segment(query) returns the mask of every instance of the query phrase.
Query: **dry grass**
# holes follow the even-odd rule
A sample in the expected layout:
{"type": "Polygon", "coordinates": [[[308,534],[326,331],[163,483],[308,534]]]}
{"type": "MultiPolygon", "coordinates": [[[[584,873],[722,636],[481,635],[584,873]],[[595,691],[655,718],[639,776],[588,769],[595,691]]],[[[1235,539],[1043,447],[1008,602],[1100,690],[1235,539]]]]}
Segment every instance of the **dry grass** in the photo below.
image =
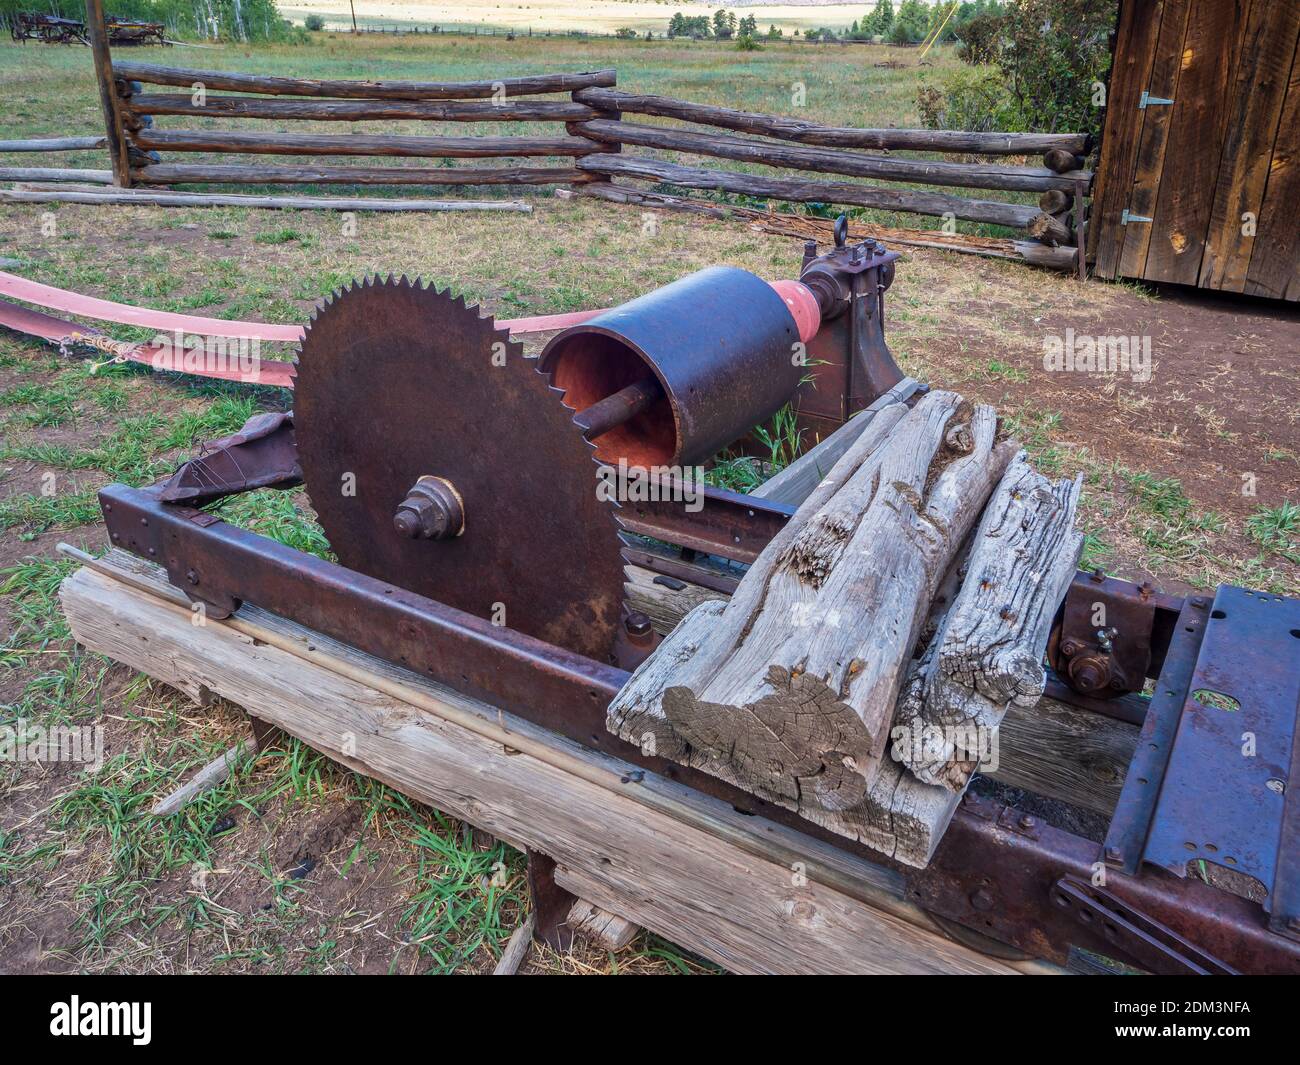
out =
{"type": "MultiPolygon", "coordinates": [[[[462,827],[288,742],[261,753],[230,782],[164,825],[147,817],[148,806],[244,733],[243,716],[227,706],[201,707],[70,646],[53,596],[66,567],[52,552],[60,538],[96,550],[104,545],[92,491],[109,479],[148,483],[202,439],[236,427],[251,410],[285,404],[274,390],[201,386],[115,367],[99,372],[8,334],[0,337],[0,569],[0,617],[8,634],[0,679],[1,722],[104,724],[109,763],[93,778],[67,766],[0,765],[0,968],[143,971],[481,971],[490,968],[523,907],[518,855],[477,845],[462,827]]],[[[500,317],[614,304],[705,265],[730,262],[772,278],[794,276],[801,256],[799,243],[732,225],[531,194],[532,216],[360,216],[353,235],[332,214],[253,211],[14,206],[0,213],[0,255],[19,258],[28,277],[118,300],[224,317],[303,322],[316,299],[366,271],[409,273],[449,284],[500,317]]],[[[1062,429],[1063,403],[1044,401],[1039,360],[1045,320],[1077,320],[1081,330],[1131,313],[1147,296],[1005,263],[918,250],[905,255],[888,298],[889,340],[907,372],[996,404],[1043,468],[1061,476],[1083,469],[1090,557],[1121,573],[1153,572],[1167,585],[1233,581],[1295,591],[1298,514],[1286,496],[1300,452],[1295,423],[1276,418],[1270,439],[1247,441],[1279,488],[1249,520],[1159,472],[1159,451],[1114,453],[1103,433],[1062,429]]],[[[30,49],[14,65],[15,48],[0,44],[0,79],[8,104],[3,134],[92,131],[99,121],[85,76],[73,69],[72,51],[30,49]]],[[[489,62],[476,44],[431,69],[413,46],[353,54],[350,43],[335,42],[289,53],[201,52],[203,65],[269,69],[282,63],[333,75],[472,76],[489,62]]],[[[664,45],[636,61],[653,68],[654,87],[763,107],[763,86],[789,76],[785,68],[758,75],[664,45]]],[[[904,82],[859,85],[842,65],[815,69],[808,77],[835,92],[814,97],[818,116],[867,125],[892,105],[899,125],[910,119],[904,82]]],[[[533,955],[529,972],[694,972],[706,968],[668,944],[644,935],[628,955],[533,955]]],[[[324,548],[299,496],[261,494],[235,516],[308,550],[324,548]]],[[[505,73],[601,65],[612,58],[559,41],[495,52],[505,73]]],[[[1197,395],[1195,429],[1228,443],[1222,403],[1197,395]]],[[[1141,411],[1155,393],[1115,386],[1116,411],[1141,411]]],[[[1151,448],[1174,447],[1151,430],[1151,448]]]]}

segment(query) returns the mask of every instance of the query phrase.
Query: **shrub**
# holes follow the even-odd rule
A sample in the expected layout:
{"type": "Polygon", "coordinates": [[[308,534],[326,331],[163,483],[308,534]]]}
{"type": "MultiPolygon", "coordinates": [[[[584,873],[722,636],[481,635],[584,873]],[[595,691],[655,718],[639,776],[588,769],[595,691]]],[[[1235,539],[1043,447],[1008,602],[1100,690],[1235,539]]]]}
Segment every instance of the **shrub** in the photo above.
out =
{"type": "Polygon", "coordinates": [[[324,20],[322,16],[318,14],[309,14],[305,19],[304,23],[305,27],[308,31],[319,32],[324,30],[324,20]]]}
{"type": "Polygon", "coordinates": [[[934,128],[1054,132],[1099,132],[1101,111],[1094,103],[1094,83],[1104,82],[1110,66],[1109,37],[1116,16],[1114,0],[1012,0],[1000,11],[985,12],[970,19],[960,27],[958,56],[975,69],[946,77],[937,87],[922,88],[917,100],[924,120],[934,128]]]}

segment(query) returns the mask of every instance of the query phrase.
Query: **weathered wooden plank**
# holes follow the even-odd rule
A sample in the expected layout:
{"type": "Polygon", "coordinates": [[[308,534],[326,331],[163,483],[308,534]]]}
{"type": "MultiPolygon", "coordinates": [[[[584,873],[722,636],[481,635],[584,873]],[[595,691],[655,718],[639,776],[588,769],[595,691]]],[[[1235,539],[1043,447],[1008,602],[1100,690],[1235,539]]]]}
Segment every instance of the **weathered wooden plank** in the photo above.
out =
{"type": "Polygon", "coordinates": [[[108,139],[103,136],[91,136],[87,137],[70,137],[0,140],[0,153],[21,152],[72,151],[102,149],[108,148],[108,139]]]}
{"type": "Polygon", "coordinates": [[[641,930],[635,923],[579,897],[570,910],[568,922],[574,933],[588,938],[600,949],[616,953],[626,948],[641,930]]]}
{"type": "Polygon", "coordinates": [[[0,167],[0,180],[11,181],[66,182],[82,182],[94,184],[113,185],[115,179],[112,171],[94,169],[31,167],[0,167]]]}
{"type": "MultiPolygon", "coordinates": [[[[1000,782],[1109,816],[1117,803],[1139,729],[1116,718],[1073,707],[1046,696],[1033,706],[1010,705],[996,736],[998,754],[996,765],[983,767],[980,772],[1000,782]]],[[[653,582],[654,572],[629,566],[631,605],[653,617],[657,632],[670,633],[690,609],[704,601],[728,598],[728,594],[681,581],[683,589],[653,582]]]]}
{"type": "Polygon", "coordinates": [[[172,192],[134,188],[121,190],[72,191],[66,190],[0,189],[0,201],[37,203],[66,202],[88,204],[136,205],[174,207],[239,207],[263,209],[292,209],[389,212],[422,211],[443,212],[476,211],[530,213],[533,207],[525,203],[513,200],[474,201],[468,200],[390,199],[355,197],[328,198],[285,195],[264,196],[199,192],[172,192]]]}
{"type": "Polygon", "coordinates": [[[1121,221],[1133,181],[1139,130],[1143,112],[1138,109],[1138,103],[1152,67],[1155,45],[1161,21],[1162,0],[1125,0],[1120,6],[1120,20],[1116,33],[1115,60],[1110,75],[1100,155],[1094,187],[1090,250],[1096,276],[1109,279],[1116,277],[1121,251],[1128,235],[1121,221]]]}
{"type": "Polygon", "coordinates": [[[867,427],[878,412],[893,404],[906,403],[922,388],[921,383],[908,376],[810,450],[793,461],[750,493],[756,497],[797,506],[805,500],[867,427]]]}
{"type": "Polygon", "coordinates": [[[1228,108],[1222,160],[1219,172],[1198,283],[1199,287],[1239,292],[1244,290],[1271,165],[1272,158],[1300,32],[1300,3],[1263,4],[1256,2],[1250,8],[1228,108]]]}
{"type": "Polygon", "coordinates": [[[1173,155],[1166,154],[1143,277],[1152,280],[1194,285],[1199,275],[1211,214],[1225,136],[1231,83],[1236,72],[1248,0],[1218,0],[1193,4],[1184,40],[1179,90],[1169,121],[1169,141],[1178,148],[1173,155]]]}
{"type": "Polygon", "coordinates": [[[615,85],[615,71],[611,69],[590,72],[550,74],[465,82],[429,82],[362,80],[319,80],[168,67],[134,62],[118,62],[114,72],[119,79],[191,88],[200,84],[208,90],[234,91],[278,95],[327,97],[357,99],[419,100],[496,98],[570,91],[587,87],[615,85]]]}
{"type": "Polygon", "coordinates": [[[767,166],[934,185],[1002,190],[1039,191],[1049,189],[1072,190],[1077,179],[1091,180],[1091,175],[1084,171],[1063,177],[1046,168],[1017,167],[990,163],[963,163],[855,153],[823,148],[765,142],[708,133],[601,119],[574,125],[574,130],[599,141],[699,154],[761,164],[767,166]]]}
{"type": "Polygon", "coordinates": [[[709,189],[800,202],[829,202],[937,216],[950,215],[959,219],[1024,228],[1040,213],[1036,207],[967,198],[930,191],[889,189],[850,183],[787,178],[776,178],[684,166],[651,159],[611,154],[596,154],[578,160],[577,165],[582,171],[657,181],[667,181],[690,188],[709,189]]]}
{"type": "Polygon", "coordinates": [[[114,71],[108,43],[102,0],[86,0],[86,33],[91,48],[92,60],[96,75],[115,184],[126,188],[131,185],[130,165],[119,100],[114,83],[114,71]]]}
{"type": "Polygon", "coordinates": [[[589,174],[569,168],[488,167],[477,168],[405,167],[266,166],[247,164],[177,164],[160,163],[134,169],[131,173],[135,179],[149,184],[214,183],[275,184],[465,185],[542,184],[580,183],[591,179],[589,174]]]}
{"type": "Polygon", "coordinates": [[[568,101],[507,100],[502,102],[458,102],[376,100],[368,101],[279,99],[206,95],[200,106],[189,93],[162,93],[158,94],[136,94],[126,99],[126,108],[134,115],[173,115],[281,120],[343,121],[402,120],[481,122],[532,121],[577,122],[597,117],[601,113],[593,108],[568,101]]]}
{"type": "MultiPolygon", "coordinates": [[[[1170,118],[1173,112],[1171,105],[1153,105],[1135,112],[1137,142],[1132,179],[1125,205],[1132,215],[1147,218],[1154,216],[1169,137],[1170,118]]],[[[1183,47],[1190,7],[1197,0],[1162,0],[1158,31],[1151,70],[1142,89],[1155,98],[1178,100],[1179,77],[1182,69],[1183,47]]],[[[1136,222],[1127,226],[1120,226],[1122,246],[1116,269],[1117,276],[1143,277],[1152,233],[1152,224],[1136,222]]]]}
{"type": "Polygon", "coordinates": [[[1298,45],[1270,164],[1269,175],[1244,291],[1252,295],[1300,300],[1300,229],[1297,225],[1295,205],[1300,202],[1300,45],[1298,45]]]}
{"type": "Polygon", "coordinates": [[[482,136],[459,137],[385,135],[338,135],[248,132],[244,131],[182,131],[147,129],[136,134],[132,140],[139,148],[175,151],[216,152],[287,155],[333,155],[464,158],[552,156],[577,156],[603,150],[600,145],[581,137],[504,137],[482,136]]]}
{"type": "Polygon", "coordinates": [[[896,703],[922,623],[941,579],[1015,450],[1010,441],[994,444],[996,417],[990,407],[973,408],[954,393],[932,392],[906,415],[890,406],[881,411],[750,569],[728,604],[706,603],[687,616],[610,704],[608,730],[629,742],[710,773],[831,829],[915,864],[923,864],[951,812],[950,797],[911,784],[882,763],[896,703]],[[903,853],[898,821],[913,818],[926,835],[923,852],[903,853]]]}
{"type": "Polygon", "coordinates": [[[588,899],[737,972],[1011,972],[1008,965],[942,939],[901,917],[920,913],[880,888],[872,866],[834,851],[827,866],[818,858],[831,848],[657,778],[636,782],[629,765],[566,742],[551,734],[248,606],[233,621],[193,625],[191,611],[84,568],[64,581],[61,599],[77,640],[191,694],[201,687],[256,711],[259,718],[301,738],[336,760],[451,814],[475,822],[516,847],[543,851],[584,882],[588,899]],[[823,870],[860,868],[863,897],[881,898],[879,909],[826,884],[823,870]],[[792,877],[790,859],[808,858],[800,877],[792,877]]]}
{"type": "Polygon", "coordinates": [[[919,779],[961,793],[985,756],[1009,705],[1033,706],[1041,699],[1047,675],[1043,663],[1051,622],[1075,574],[1084,539],[1074,526],[1082,478],[1054,482],[1035,471],[1023,452],[1012,461],[984,511],[962,570],[960,586],[921,661],[921,684],[899,704],[893,755],[919,779]]]}
{"type": "Polygon", "coordinates": [[[633,93],[602,88],[575,91],[574,99],[600,109],[661,116],[804,143],[838,147],[994,154],[1036,155],[1059,147],[1078,154],[1086,154],[1090,146],[1087,134],[994,133],[913,129],[867,129],[827,126],[795,118],[743,111],[685,101],[658,95],[633,93]]]}

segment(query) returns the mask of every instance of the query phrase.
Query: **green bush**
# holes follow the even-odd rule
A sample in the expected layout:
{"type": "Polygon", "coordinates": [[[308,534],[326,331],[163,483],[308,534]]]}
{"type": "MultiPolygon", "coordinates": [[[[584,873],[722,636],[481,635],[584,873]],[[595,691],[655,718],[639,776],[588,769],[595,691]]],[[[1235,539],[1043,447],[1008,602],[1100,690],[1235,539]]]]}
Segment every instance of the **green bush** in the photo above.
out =
{"type": "Polygon", "coordinates": [[[1106,81],[1110,63],[1109,39],[1116,13],[1115,0],[1009,0],[1000,13],[995,10],[971,18],[958,29],[959,57],[974,68],[944,78],[937,87],[924,87],[917,96],[923,119],[931,128],[1052,132],[1099,132],[1102,111],[1096,102],[1095,86],[1106,81]]]}
{"type": "Polygon", "coordinates": [[[323,17],[318,14],[311,14],[305,17],[304,26],[308,31],[319,32],[324,30],[325,25],[323,17]]]}

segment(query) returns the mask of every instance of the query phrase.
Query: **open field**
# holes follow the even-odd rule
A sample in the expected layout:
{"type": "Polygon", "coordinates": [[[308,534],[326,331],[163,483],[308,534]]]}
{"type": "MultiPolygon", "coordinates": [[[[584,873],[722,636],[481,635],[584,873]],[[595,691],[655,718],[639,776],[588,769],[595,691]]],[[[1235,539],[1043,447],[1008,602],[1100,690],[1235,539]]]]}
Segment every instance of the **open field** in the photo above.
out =
{"type": "MultiPolygon", "coordinates": [[[[365,4],[357,16],[358,25],[371,28],[399,28],[416,25],[424,30],[436,25],[444,29],[493,29],[538,35],[578,30],[591,33],[612,33],[623,27],[634,29],[642,36],[649,31],[657,37],[665,35],[669,18],[677,10],[688,16],[711,16],[718,6],[699,3],[668,4],[662,0],[600,0],[584,4],[542,0],[538,2],[478,0],[455,4],[404,0],[365,4]]],[[[753,13],[763,33],[773,23],[786,34],[822,27],[841,29],[861,18],[869,6],[860,4],[760,4],[722,5],[741,18],[753,13]]],[[[279,5],[283,14],[300,22],[309,14],[321,14],[328,29],[351,28],[352,16],[347,0],[310,0],[279,5]]]]}
{"type": "MultiPolygon", "coordinates": [[[[0,764],[0,971],[432,972],[489,970],[525,906],[520,857],[290,741],[258,754],[228,783],[164,823],[148,817],[150,805],[246,733],[241,714],[221,704],[204,708],[69,644],[55,592],[69,565],[53,552],[60,539],[97,552],[105,545],[93,491],[110,480],[150,483],[203,440],[236,429],[250,413],[288,404],[277,390],[208,385],[60,357],[43,345],[0,334],[0,663],[0,724],[103,724],[106,764],[94,776],[69,765],[0,764]]],[[[1046,473],[1084,472],[1088,563],[1178,589],[1230,582],[1294,594],[1300,589],[1300,417],[1294,400],[1300,329],[1292,310],[1077,281],[1011,264],[935,252],[907,251],[886,304],[890,344],[907,373],[996,405],[1046,473]],[[1152,378],[1043,371],[1044,340],[1071,330],[1086,336],[1150,336],[1152,378]]],[[[0,208],[0,256],[19,260],[23,276],[124,302],[222,317],[301,323],[319,298],[367,271],[416,274],[452,287],[501,317],[610,305],[711,263],[735,263],[770,278],[795,276],[800,244],[735,225],[665,213],[648,226],[640,211],[526,192],[532,216],[359,216],[355,235],[326,213],[27,206],[0,208]]],[[[916,81],[938,68],[875,69],[872,50],[773,48],[754,54],[664,42],[339,39],[294,49],[133,50],[140,61],[343,77],[465,78],[617,65],[622,83],[737,106],[786,112],[790,80],[807,80],[809,117],[857,125],[912,124],[916,81]]],[[[95,133],[101,122],[85,50],[10,46],[0,43],[0,136],[95,133]]],[[[555,972],[706,971],[670,944],[643,935],[628,954],[531,955],[526,970],[555,972]]],[[[309,550],[326,551],[303,494],[260,494],[226,508],[225,516],[309,550]]],[[[66,165],[105,166],[102,154],[86,153],[66,165]]],[[[113,327],[118,339],[143,339],[140,333],[113,327]]]]}

